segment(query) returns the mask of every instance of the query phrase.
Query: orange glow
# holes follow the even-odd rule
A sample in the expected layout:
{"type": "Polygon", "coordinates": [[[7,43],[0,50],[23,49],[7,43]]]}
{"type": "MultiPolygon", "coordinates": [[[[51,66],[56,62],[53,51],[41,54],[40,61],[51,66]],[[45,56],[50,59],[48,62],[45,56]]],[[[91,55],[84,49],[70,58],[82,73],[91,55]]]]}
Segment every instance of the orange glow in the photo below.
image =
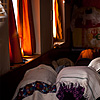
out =
{"type": "Polygon", "coordinates": [[[23,36],[23,27],[22,14],[19,14],[23,12],[21,8],[22,7],[18,7],[21,6],[19,4],[19,0],[17,0],[17,26],[19,38],[20,47],[21,51],[22,57],[24,56],[23,47],[23,43],[22,45],[23,38],[22,40],[23,36]]]}
{"type": "MultiPolygon", "coordinates": [[[[17,8],[17,26],[19,38],[22,38],[23,34],[22,26],[22,22],[21,17],[23,16],[20,16],[20,11],[19,13],[20,10],[18,6],[17,8]]],[[[19,2],[19,0],[17,1],[19,2]]],[[[18,4],[19,7],[19,3],[18,4]]]]}
{"type": "Polygon", "coordinates": [[[22,62],[21,50],[20,49],[19,44],[17,31],[15,22],[15,18],[13,9],[12,0],[9,0],[9,13],[8,17],[9,29],[9,45],[10,59],[11,63],[18,63],[22,62]]]}
{"type": "Polygon", "coordinates": [[[13,63],[13,57],[11,48],[10,39],[9,41],[9,49],[10,59],[10,63],[13,63]]]}
{"type": "Polygon", "coordinates": [[[58,4],[57,0],[53,0],[53,37],[58,39],[62,39],[62,33],[61,22],[59,17],[60,17],[59,13],[58,4]]]}
{"type": "Polygon", "coordinates": [[[29,14],[28,0],[22,0],[22,2],[23,6],[20,5],[20,0],[18,0],[17,14],[19,14],[17,16],[18,30],[20,44],[21,50],[21,52],[23,56],[26,55],[32,55],[32,51],[33,53],[32,48],[32,40],[31,36],[32,38],[31,34],[32,34],[30,29],[29,14]]]}
{"type": "Polygon", "coordinates": [[[94,50],[92,49],[86,49],[82,51],[81,52],[77,60],[77,61],[82,58],[86,58],[93,59],[93,55],[95,52],[95,48],[94,50]]]}
{"type": "Polygon", "coordinates": [[[23,58],[24,55],[23,48],[21,48],[21,52],[23,58]]]}
{"type": "Polygon", "coordinates": [[[31,39],[30,26],[29,22],[28,9],[27,10],[28,6],[27,0],[23,0],[23,34],[24,32],[23,37],[23,50],[26,54],[31,55],[32,55],[32,48],[31,39]]]}
{"type": "Polygon", "coordinates": [[[55,8],[54,3],[55,5],[55,0],[53,0],[53,37],[56,38],[56,29],[55,16],[55,8]]]}

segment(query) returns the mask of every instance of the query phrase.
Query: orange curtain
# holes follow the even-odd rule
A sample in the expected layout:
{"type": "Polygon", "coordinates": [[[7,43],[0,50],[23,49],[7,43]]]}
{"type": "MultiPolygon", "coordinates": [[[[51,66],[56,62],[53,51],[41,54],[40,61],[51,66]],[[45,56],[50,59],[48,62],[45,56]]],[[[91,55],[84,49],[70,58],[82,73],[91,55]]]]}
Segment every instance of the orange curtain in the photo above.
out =
{"type": "Polygon", "coordinates": [[[17,31],[15,21],[15,19],[13,7],[12,0],[9,0],[9,13],[8,17],[9,29],[9,47],[10,59],[10,63],[18,63],[22,62],[22,57],[20,48],[19,43],[17,31]]]}
{"type": "Polygon", "coordinates": [[[59,5],[58,0],[55,0],[54,5],[55,5],[54,10],[55,8],[55,18],[56,30],[56,35],[57,39],[62,39],[63,38],[62,33],[61,21],[60,17],[61,17],[59,13],[59,5]]]}
{"type": "Polygon", "coordinates": [[[18,8],[17,6],[18,10],[18,17],[17,15],[18,21],[18,30],[19,38],[21,41],[21,49],[23,49],[24,55],[33,55],[35,53],[36,47],[35,39],[34,28],[33,21],[32,10],[31,6],[32,8],[31,3],[31,1],[29,0],[18,0],[18,8]]]}

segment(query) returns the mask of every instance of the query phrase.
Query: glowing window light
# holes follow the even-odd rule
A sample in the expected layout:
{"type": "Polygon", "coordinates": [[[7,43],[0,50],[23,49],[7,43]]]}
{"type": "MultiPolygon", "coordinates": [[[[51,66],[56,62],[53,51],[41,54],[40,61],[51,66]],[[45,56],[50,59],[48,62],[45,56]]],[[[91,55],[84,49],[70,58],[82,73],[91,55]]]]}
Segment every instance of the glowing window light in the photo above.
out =
{"type": "Polygon", "coordinates": [[[56,29],[55,16],[55,8],[54,3],[55,5],[55,0],[53,0],[53,37],[56,38],[56,29]]]}
{"type": "MultiPolygon", "coordinates": [[[[18,27],[17,22],[17,13],[18,15],[17,10],[17,0],[12,0],[14,11],[16,23],[17,31],[18,33],[18,28],[17,25],[18,27]]],[[[22,58],[24,56],[24,52],[21,44],[22,44],[21,38],[19,38],[19,41],[21,50],[22,58]]]]}
{"type": "Polygon", "coordinates": [[[63,3],[65,3],[65,0],[63,0],[63,3]]]}
{"type": "Polygon", "coordinates": [[[16,27],[17,25],[17,0],[12,0],[14,11],[16,23],[16,27]]]}
{"type": "Polygon", "coordinates": [[[61,21],[60,19],[61,15],[60,17],[59,12],[58,5],[59,7],[58,2],[58,0],[53,0],[53,37],[58,39],[62,39],[62,34],[61,21]]]}

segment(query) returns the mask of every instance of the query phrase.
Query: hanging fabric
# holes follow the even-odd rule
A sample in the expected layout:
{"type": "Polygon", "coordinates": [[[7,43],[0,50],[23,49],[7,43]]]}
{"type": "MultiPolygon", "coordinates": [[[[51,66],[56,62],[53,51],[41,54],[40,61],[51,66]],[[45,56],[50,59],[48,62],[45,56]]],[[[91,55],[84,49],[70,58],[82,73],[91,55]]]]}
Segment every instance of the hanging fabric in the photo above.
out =
{"type": "Polygon", "coordinates": [[[33,55],[36,51],[36,46],[35,39],[34,28],[33,21],[32,10],[31,6],[32,8],[31,3],[31,1],[29,0],[18,0],[18,8],[17,6],[18,10],[18,18],[17,16],[18,20],[18,30],[19,38],[21,42],[21,49],[23,49],[24,55],[33,55]]]}
{"type": "Polygon", "coordinates": [[[54,7],[55,11],[55,20],[56,32],[56,38],[58,39],[62,39],[63,38],[62,33],[62,28],[61,21],[60,17],[61,17],[59,13],[59,7],[58,0],[55,0],[54,6],[56,7],[54,7]]]}
{"type": "Polygon", "coordinates": [[[9,17],[8,22],[9,26],[8,24],[9,28],[9,47],[10,59],[10,63],[18,63],[22,62],[22,57],[20,48],[19,43],[17,31],[15,21],[15,19],[13,7],[12,0],[9,0],[9,12],[8,19],[9,17]]]}

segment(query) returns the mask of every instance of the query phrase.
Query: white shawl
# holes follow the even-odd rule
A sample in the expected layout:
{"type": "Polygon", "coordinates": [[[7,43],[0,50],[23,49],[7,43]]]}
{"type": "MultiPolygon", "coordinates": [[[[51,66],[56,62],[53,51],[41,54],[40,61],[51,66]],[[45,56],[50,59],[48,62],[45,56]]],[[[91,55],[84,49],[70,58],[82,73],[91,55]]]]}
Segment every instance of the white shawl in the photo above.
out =
{"type": "MultiPolygon", "coordinates": [[[[40,64],[40,65],[34,68],[28,70],[25,74],[23,79],[19,84],[16,90],[12,100],[14,100],[17,95],[18,92],[20,88],[25,86],[25,85],[33,82],[38,81],[44,82],[50,85],[54,84],[56,81],[57,74],[53,69],[51,66],[43,65],[45,64],[40,64]]],[[[34,91],[34,93],[30,96],[26,96],[28,97],[23,98],[23,100],[53,100],[54,97],[54,100],[56,100],[57,99],[55,93],[50,93],[44,94],[38,91],[34,91]]]]}
{"type": "Polygon", "coordinates": [[[60,87],[59,83],[63,83],[63,82],[67,85],[71,84],[69,83],[74,83],[75,85],[75,83],[79,84],[83,87],[85,88],[84,97],[88,98],[88,100],[96,100],[99,96],[100,98],[100,75],[93,69],[86,66],[73,66],[69,67],[66,67],[61,70],[57,77],[56,83],[58,83],[57,86],[57,92],[59,89],[59,85],[60,87]]]}

